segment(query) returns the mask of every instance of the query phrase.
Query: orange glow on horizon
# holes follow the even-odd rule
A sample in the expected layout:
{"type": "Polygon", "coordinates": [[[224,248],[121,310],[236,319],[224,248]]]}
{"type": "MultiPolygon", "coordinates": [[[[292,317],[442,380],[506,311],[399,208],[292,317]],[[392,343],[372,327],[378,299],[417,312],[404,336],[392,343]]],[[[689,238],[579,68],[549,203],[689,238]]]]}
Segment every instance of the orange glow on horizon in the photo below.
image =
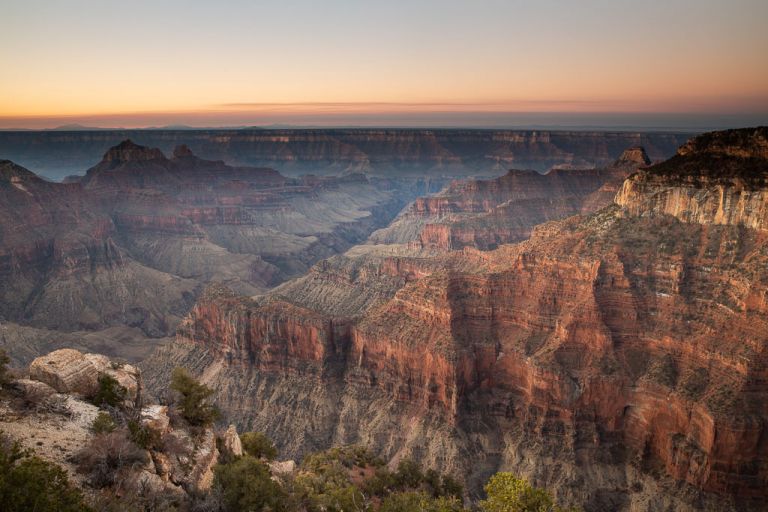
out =
{"type": "Polygon", "coordinates": [[[276,2],[227,1],[220,5],[196,1],[134,2],[128,10],[118,3],[83,0],[64,2],[29,0],[5,6],[6,26],[0,37],[0,127],[53,126],[60,122],[106,122],[135,127],[155,122],[204,124],[338,116],[384,116],[441,113],[586,112],[663,112],[768,113],[768,30],[768,3],[763,0],[671,0],[645,3],[641,8],[628,0],[542,1],[538,2],[435,0],[412,2],[365,3],[341,0],[276,2]]]}

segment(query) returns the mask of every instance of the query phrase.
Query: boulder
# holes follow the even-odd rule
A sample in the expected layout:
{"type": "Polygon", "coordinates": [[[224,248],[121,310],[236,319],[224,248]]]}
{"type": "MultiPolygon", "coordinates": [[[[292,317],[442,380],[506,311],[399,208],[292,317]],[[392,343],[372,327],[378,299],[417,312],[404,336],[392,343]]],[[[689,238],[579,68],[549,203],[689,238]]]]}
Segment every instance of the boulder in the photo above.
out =
{"type": "Polygon", "coordinates": [[[17,379],[12,382],[12,387],[21,394],[25,401],[32,403],[38,403],[47,398],[57,393],[57,391],[46,383],[28,379],[17,379]]]}
{"type": "Polygon", "coordinates": [[[87,397],[92,397],[97,393],[99,376],[106,375],[113,377],[122,386],[126,389],[128,400],[135,400],[138,392],[140,374],[138,369],[130,365],[123,365],[111,362],[106,356],[95,354],[85,354],[73,349],[60,349],[35,359],[29,367],[30,379],[47,384],[60,393],[77,394],[87,397]]]}
{"type": "Polygon", "coordinates": [[[222,440],[224,449],[230,456],[243,456],[243,450],[241,441],[235,426],[234,425],[230,425],[224,434],[222,440]]]}
{"type": "Polygon", "coordinates": [[[71,349],[60,349],[35,359],[30,366],[29,371],[31,379],[47,384],[60,393],[75,393],[87,396],[92,396],[98,391],[98,378],[100,373],[93,361],[77,350],[71,349]]]}
{"type": "Polygon", "coordinates": [[[169,407],[160,405],[149,405],[141,409],[141,424],[161,434],[161,435],[169,431],[170,419],[167,413],[169,407]]]}

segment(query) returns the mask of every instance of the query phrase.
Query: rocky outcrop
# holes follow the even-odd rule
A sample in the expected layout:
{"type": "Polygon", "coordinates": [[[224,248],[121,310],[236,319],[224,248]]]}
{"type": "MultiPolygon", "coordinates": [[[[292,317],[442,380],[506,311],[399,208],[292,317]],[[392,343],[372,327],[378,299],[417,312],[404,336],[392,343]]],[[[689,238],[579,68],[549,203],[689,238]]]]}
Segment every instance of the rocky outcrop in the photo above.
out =
{"type": "Polygon", "coordinates": [[[623,151],[614,164],[617,166],[625,165],[636,166],[649,166],[652,162],[644,147],[640,146],[634,146],[623,151]]]}
{"type": "Polygon", "coordinates": [[[105,154],[103,159],[104,163],[107,163],[114,167],[120,164],[131,162],[137,162],[155,160],[161,160],[166,159],[159,149],[140,146],[128,139],[123,141],[119,144],[109,149],[105,154]]]}
{"type": "Polygon", "coordinates": [[[207,430],[197,444],[192,461],[194,465],[189,477],[189,486],[197,492],[206,492],[212,488],[214,475],[213,470],[218,461],[219,453],[216,444],[216,436],[212,430],[207,430]]]}
{"type": "Polygon", "coordinates": [[[114,378],[127,392],[127,399],[136,400],[139,384],[139,370],[130,365],[124,364],[114,364],[105,356],[98,354],[85,354],[73,349],[60,349],[35,359],[30,365],[29,370],[31,379],[47,384],[60,393],[75,394],[87,397],[92,397],[99,391],[99,378],[104,375],[114,378]]]}
{"type": "MultiPolygon", "coordinates": [[[[765,406],[768,330],[766,231],[741,222],[719,224],[668,215],[626,203],[622,191],[616,204],[589,215],[539,225],[525,242],[484,252],[469,248],[448,253],[411,246],[364,246],[315,269],[315,275],[256,300],[218,292],[205,297],[183,324],[176,343],[158,352],[145,366],[154,387],[168,367],[181,363],[197,371],[216,391],[222,407],[235,422],[267,432],[290,458],[331,444],[368,443],[387,458],[413,454],[426,464],[466,476],[471,490],[496,470],[511,470],[556,491],[559,499],[592,510],[745,510],[762,506],[768,487],[768,410],[765,406]],[[306,303],[332,283],[341,290],[313,308],[306,303]],[[379,279],[386,293],[369,294],[379,279]]],[[[686,166],[667,174],[662,186],[673,189],[688,181],[686,166]]],[[[659,166],[641,170],[626,182],[663,181],[659,166]]],[[[712,194],[713,179],[700,180],[701,191],[712,194]]],[[[723,203],[724,214],[731,217],[738,202],[723,203]]],[[[635,205],[649,200],[643,190],[635,190],[635,205]]],[[[752,191],[761,177],[751,173],[752,191]]]]}
{"type": "Polygon", "coordinates": [[[633,215],[671,215],[685,222],[721,225],[741,225],[755,229],[768,230],[768,157],[768,129],[760,128],[714,133],[695,138],[680,148],[677,155],[671,160],[633,176],[625,182],[616,199],[617,204],[623,206],[633,215]]]}
{"type": "Polygon", "coordinates": [[[217,432],[211,427],[191,427],[177,415],[170,414],[168,405],[150,404],[135,410],[136,404],[127,402],[123,407],[100,408],[85,400],[92,398],[94,381],[101,374],[108,373],[133,390],[143,387],[140,375],[127,365],[120,365],[99,354],[83,354],[73,350],[62,349],[36,359],[29,367],[29,379],[15,379],[0,401],[0,426],[5,435],[37,455],[61,465],[70,475],[75,484],[83,488],[87,497],[92,498],[98,493],[117,497],[144,498],[150,509],[155,502],[189,503],[190,496],[200,496],[210,491],[213,484],[215,466],[220,463],[219,442],[229,457],[243,456],[243,451],[237,431],[233,425],[224,432],[217,432]],[[131,423],[138,418],[150,442],[140,446],[133,436],[131,423]],[[108,432],[94,432],[94,421],[105,414],[113,419],[113,428],[108,432]],[[134,380],[126,383],[127,376],[134,380]]]}
{"type": "Polygon", "coordinates": [[[241,441],[236,428],[234,425],[230,425],[222,437],[222,445],[226,453],[235,457],[244,455],[243,449],[241,441]]]}
{"type": "Polygon", "coordinates": [[[424,247],[434,247],[442,249],[459,249],[463,247],[473,247],[485,250],[526,239],[537,224],[599,209],[611,203],[624,178],[650,161],[642,147],[627,148],[610,167],[599,169],[556,169],[544,174],[531,171],[512,170],[505,175],[492,180],[471,180],[452,183],[447,189],[434,196],[419,198],[388,227],[374,233],[370,240],[375,243],[404,243],[417,241],[424,247]]]}
{"type": "Polygon", "coordinates": [[[158,405],[156,404],[143,407],[140,412],[140,420],[142,425],[161,435],[166,434],[170,428],[170,419],[168,415],[168,407],[163,405],[158,405]]]}

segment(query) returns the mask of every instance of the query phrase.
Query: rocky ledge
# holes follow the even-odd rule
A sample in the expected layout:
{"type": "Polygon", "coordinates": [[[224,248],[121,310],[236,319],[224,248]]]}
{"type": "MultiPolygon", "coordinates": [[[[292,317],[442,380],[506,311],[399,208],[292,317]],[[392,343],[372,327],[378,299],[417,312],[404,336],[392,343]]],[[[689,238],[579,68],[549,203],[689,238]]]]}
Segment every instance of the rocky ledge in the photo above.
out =
{"type": "Polygon", "coordinates": [[[97,500],[108,494],[132,500],[150,495],[162,495],[166,500],[184,502],[189,495],[207,492],[213,484],[213,469],[223,458],[243,455],[242,443],[234,426],[218,432],[211,427],[194,427],[185,423],[166,405],[142,403],[140,372],[132,366],[112,361],[100,354],[86,354],[70,349],[61,349],[35,359],[23,377],[9,382],[8,391],[0,397],[0,430],[12,440],[33,451],[36,455],[62,466],[91,499],[97,500]],[[96,405],[93,398],[104,385],[101,379],[105,376],[112,377],[125,391],[126,402],[96,405]],[[128,418],[128,427],[121,426],[119,419],[124,416],[128,418]]]}
{"type": "Polygon", "coordinates": [[[768,127],[710,133],[694,138],[679,149],[677,155],[669,160],[636,173],[626,180],[616,198],[616,203],[625,208],[631,215],[671,215],[685,222],[704,224],[727,225],[738,225],[761,230],[768,230],[768,127]]]}

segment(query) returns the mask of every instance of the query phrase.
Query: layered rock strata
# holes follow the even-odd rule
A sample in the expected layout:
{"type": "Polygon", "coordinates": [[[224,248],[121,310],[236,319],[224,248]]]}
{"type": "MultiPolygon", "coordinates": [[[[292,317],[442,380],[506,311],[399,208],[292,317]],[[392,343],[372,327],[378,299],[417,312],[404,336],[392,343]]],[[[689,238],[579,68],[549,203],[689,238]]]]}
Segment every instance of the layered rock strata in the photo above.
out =
{"type": "Polygon", "coordinates": [[[275,286],[290,277],[304,273],[315,262],[347,249],[386,223],[416,194],[429,192],[436,184],[421,180],[375,180],[359,175],[331,178],[315,177],[287,178],[272,169],[232,166],[196,157],[187,146],[177,147],[170,159],[158,149],[141,146],[127,140],[112,148],[78,181],[65,184],[48,182],[10,161],[0,161],[0,318],[8,326],[19,325],[65,331],[101,330],[123,326],[139,329],[144,337],[159,338],[171,334],[206,282],[223,282],[243,294],[256,294],[275,286]]]}
{"type": "Polygon", "coordinates": [[[350,252],[294,286],[284,285],[281,293],[247,300],[219,288],[206,295],[180,327],[177,342],[159,351],[145,366],[153,386],[159,386],[167,369],[179,363],[194,369],[214,389],[227,414],[242,426],[267,431],[290,456],[337,443],[368,443],[387,457],[414,456],[425,463],[466,477],[471,490],[496,470],[512,470],[554,490],[560,500],[592,510],[759,510],[767,496],[768,460],[766,392],[768,327],[768,237],[749,215],[727,210],[718,223],[696,213],[719,183],[718,165],[731,180],[749,180],[753,193],[768,174],[760,149],[766,129],[717,133],[683,148],[683,158],[641,170],[625,182],[616,204],[594,213],[538,226],[528,241],[485,252],[472,249],[432,253],[415,246],[375,246],[350,252]],[[667,210],[632,183],[656,182],[666,190],[694,186],[696,200],[667,210]],[[328,289],[338,282],[342,291],[314,307],[312,290],[328,289]],[[722,159],[714,149],[726,140],[729,149],[722,159]],[[368,291],[378,279],[385,284],[378,295],[368,291]],[[709,172],[692,171],[705,162],[709,172]]]}
{"type": "Polygon", "coordinates": [[[374,233],[370,240],[375,243],[396,243],[417,242],[423,246],[445,249],[457,249],[468,246],[486,250],[495,248],[502,244],[520,241],[529,237],[534,226],[541,223],[597,210],[611,203],[623,180],[634,171],[649,164],[650,160],[643,147],[633,147],[624,151],[616,161],[606,168],[594,169],[551,170],[545,174],[529,171],[510,170],[506,175],[492,180],[456,181],[439,194],[419,198],[389,226],[374,233]]]}
{"type": "Polygon", "coordinates": [[[274,168],[287,177],[306,174],[333,175],[362,172],[372,175],[391,177],[395,176],[444,177],[497,176],[512,168],[546,171],[553,167],[570,168],[602,167],[608,165],[629,146],[644,146],[653,160],[658,161],[669,157],[692,134],[678,133],[514,130],[330,129],[241,129],[237,130],[152,130],[57,132],[0,132],[0,157],[13,160],[55,179],[78,173],[92,165],[94,156],[128,138],[144,146],[157,147],[169,155],[178,145],[188,145],[204,158],[251,166],[274,168]]]}

